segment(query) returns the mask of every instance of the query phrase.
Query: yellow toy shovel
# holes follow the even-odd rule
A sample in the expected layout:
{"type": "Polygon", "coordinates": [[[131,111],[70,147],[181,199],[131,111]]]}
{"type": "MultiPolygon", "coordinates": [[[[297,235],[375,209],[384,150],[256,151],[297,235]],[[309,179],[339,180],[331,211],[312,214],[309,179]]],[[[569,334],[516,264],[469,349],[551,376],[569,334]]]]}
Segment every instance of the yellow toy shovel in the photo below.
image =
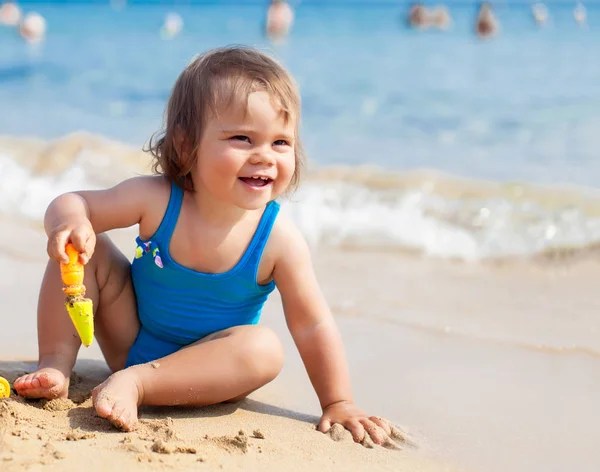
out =
{"type": "Polygon", "coordinates": [[[11,391],[9,382],[4,378],[0,376],[0,399],[5,398],[9,398],[10,396],[11,391]]]}
{"type": "Polygon", "coordinates": [[[92,344],[94,333],[93,308],[91,299],[84,298],[85,294],[85,286],[83,285],[84,273],[84,266],[79,261],[79,253],[70,242],[66,246],[65,250],[69,258],[69,262],[65,264],[60,264],[61,276],[64,286],[63,291],[66,295],[65,306],[68,313],[84,346],[88,347],[92,344]]]}

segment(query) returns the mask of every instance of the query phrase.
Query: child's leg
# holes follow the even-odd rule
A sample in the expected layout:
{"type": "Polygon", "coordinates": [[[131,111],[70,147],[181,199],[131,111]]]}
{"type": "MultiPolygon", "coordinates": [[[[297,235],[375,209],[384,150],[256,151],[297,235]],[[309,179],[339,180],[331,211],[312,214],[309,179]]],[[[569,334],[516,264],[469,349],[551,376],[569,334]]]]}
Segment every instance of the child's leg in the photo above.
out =
{"type": "Polygon", "coordinates": [[[155,362],[133,366],[114,374],[93,391],[94,404],[98,414],[125,430],[133,430],[137,422],[137,405],[180,405],[201,406],[239,399],[274,379],[280,371],[283,364],[283,349],[276,335],[269,329],[252,325],[234,327],[214,334],[155,362]]]}
{"type": "MultiPolygon", "coordinates": [[[[116,370],[124,367],[128,352],[136,337],[139,330],[135,297],[130,275],[130,263],[106,235],[99,235],[94,255],[85,268],[86,297],[93,300],[96,338],[111,369],[116,370]]],[[[38,301],[38,332],[39,360],[37,369],[34,373],[23,376],[15,381],[14,387],[20,395],[32,398],[49,398],[66,397],[68,393],[69,378],[79,350],[81,342],[64,306],[65,297],[63,293],[59,265],[56,261],[50,259],[45,272],[38,301]]]]}

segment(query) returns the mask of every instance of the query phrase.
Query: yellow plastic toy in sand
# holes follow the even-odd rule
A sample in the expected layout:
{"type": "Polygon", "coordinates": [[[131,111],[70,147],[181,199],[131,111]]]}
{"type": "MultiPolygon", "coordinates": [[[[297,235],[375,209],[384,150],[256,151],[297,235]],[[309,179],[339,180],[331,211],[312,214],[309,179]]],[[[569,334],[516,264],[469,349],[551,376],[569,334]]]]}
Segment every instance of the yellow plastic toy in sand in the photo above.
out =
{"type": "Polygon", "coordinates": [[[83,285],[84,273],[84,266],[79,261],[79,253],[70,242],[66,247],[65,250],[69,258],[69,263],[60,264],[61,276],[64,286],[63,291],[66,295],[65,306],[84,346],[88,347],[92,344],[94,333],[93,308],[92,301],[85,298],[85,286],[83,285]]]}
{"type": "Polygon", "coordinates": [[[9,382],[4,378],[0,376],[0,399],[5,398],[9,398],[10,396],[11,390],[9,382]]]}

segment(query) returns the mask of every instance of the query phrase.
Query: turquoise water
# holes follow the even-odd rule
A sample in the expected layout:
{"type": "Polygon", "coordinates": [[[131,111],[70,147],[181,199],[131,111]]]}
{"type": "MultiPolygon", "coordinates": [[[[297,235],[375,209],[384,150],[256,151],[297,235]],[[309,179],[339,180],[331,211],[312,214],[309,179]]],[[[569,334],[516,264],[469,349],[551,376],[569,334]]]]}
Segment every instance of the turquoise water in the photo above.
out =
{"type": "Polygon", "coordinates": [[[506,6],[497,8],[502,30],[499,36],[483,43],[471,34],[475,7],[466,5],[451,8],[454,24],[449,32],[422,32],[405,29],[403,18],[405,7],[388,4],[369,5],[298,5],[292,34],[287,44],[274,48],[262,37],[263,5],[133,5],[119,11],[106,4],[76,5],[27,3],[23,9],[41,12],[48,21],[47,41],[37,50],[24,45],[12,29],[0,28],[0,127],[2,134],[31,135],[52,138],[83,129],[140,146],[158,126],[172,82],[191,57],[207,48],[234,43],[250,44],[273,51],[295,75],[301,87],[304,100],[303,135],[311,158],[318,164],[376,164],[391,169],[438,168],[455,174],[484,178],[600,185],[598,134],[600,124],[600,7],[588,5],[588,28],[579,28],[572,19],[572,4],[550,7],[551,24],[541,29],[535,27],[527,7],[506,6]],[[174,10],[184,19],[184,32],[173,40],[162,40],[158,32],[165,15],[174,10]]]}
{"type": "MultiPolygon", "coordinates": [[[[105,2],[92,4],[26,3],[25,11],[35,10],[47,17],[47,40],[38,47],[25,46],[13,29],[0,29],[0,134],[55,139],[80,129],[140,148],[158,127],[173,81],[193,56],[212,47],[242,43],[269,50],[283,62],[297,78],[303,97],[303,136],[311,165],[321,177],[306,179],[291,205],[284,205],[312,244],[418,250],[430,255],[475,260],[488,257],[519,256],[566,248],[583,249],[600,243],[600,97],[600,4],[588,5],[588,25],[580,28],[572,18],[574,4],[550,5],[550,23],[541,29],[535,26],[528,6],[502,3],[497,8],[502,33],[484,42],[472,35],[475,5],[450,6],[454,24],[448,32],[416,31],[405,28],[406,4],[298,4],[292,34],[286,43],[275,47],[261,35],[265,5],[225,3],[173,5],[130,5],[118,11],[105,2]],[[185,25],[181,35],[171,40],[160,39],[159,29],[168,12],[180,13],[185,25]],[[346,165],[346,174],[327,175],[332,165],[346,165]],[[554,184],[544,194],[531,191],[537,184],[554,184]],[[411,174],[417,169],[433,169],[435,173],[411,174]],[[475,179],[468,183],[447,174],[475,179]],[[565,194],[562,183],[575,188],[565,194]],[[380,168],[374,174],[364,166],[380,168]]],[[[31,150],[31,139],[0,149],[0,213],[16,213],[38,220],[56,193],[86,185],[106,186],[98,176],[100,167],[118,168],[125,155],[111,146],[101,147],[84,138],[83,144],[56,144],[51,153],[31,150]],[[63,153],[73,160],[68,171],[47,161],[63,153]],[[39,176],[38,168],[56,170],[39,176]]],[[[122,178],[116,169],[111,175],[122,178]]]]}

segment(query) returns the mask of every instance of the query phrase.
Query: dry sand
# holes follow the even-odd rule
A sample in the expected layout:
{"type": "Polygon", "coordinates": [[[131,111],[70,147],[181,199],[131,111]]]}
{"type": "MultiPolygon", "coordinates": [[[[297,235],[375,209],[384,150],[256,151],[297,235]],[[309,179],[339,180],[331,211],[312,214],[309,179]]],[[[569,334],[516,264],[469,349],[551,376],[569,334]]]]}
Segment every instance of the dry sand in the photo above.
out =
{"type": "MultiPolygon", "coordinates": [[[[81,351],[70,402],[26,402],[16,397],[0,403],[0,466],[3,470],[106,470],[118,465],[128,470],[167,469],[282,470],[499,471],[599,471],[600,461],[596,454],[600,412],[600,342],[596,286],[600,270],[597,254],[587,254],[582,260],[518,262],[472,265],[387,253],[323,251],[315,253],[315,267],[345,340],[357,403],[370,413],[380,415],[409,430],[420,447],[395,451],[377,447],[369,450],[348,440],[337,441],[314,430],[320,408],[285,325],[276,293],[266,305],[262,322],[280,334],[287,353],[285,368],[277,379],[240,404],[201,408],[141,408],[142,426],[135,433],[120,433],[95,416],[87,398],[90,389],[108,374],[97,346],[81,351]]],[[[1,223],[0,266],[11,270],[0,271],[0,374],[10,379],[35,367],[35,302],[45,260],[45,240],[37,229],[6,218],[1,223]]],[[[131,231],[116,233],[118,243],[130,255],[134,248],[131,231]]]]}
{"type": "MultiPolygon", "coordinates": [[[[90,399],[90,390],[110,374],[95,343],[90,350],[82,349],[81,357],[72,376],[69,400],[31,401],[12,395],[10,399],[0,400],[0,466],[2,471],[73,470],[91,472],[109,470],[112,466],[129,470],[166,469],[189,470],[298,470],[397,470],[435,472],[459,470],[417,448],[406,445],[397,450],[376,446],[370,448],[354,443],[346,430],[335,428],[327,435],[317,432],[318,410],[309,415],[301,409],[292,410],[278,405],[277,398],[284,398],[283,389],[270,386],[242,402],[203,408],[140,408],[140,426],[132,433],[120,432],[96,415],[90,399]]],[[[0,245],[0,264],[11,269],[0,274],[0,296],[4,301],[0,319],[0,374],[12,383],[18,376],[35,369],[35,301],[44,264],[44,238],[39,229],[12,219],[9,227],[18,229],[3,239],[0,245]]],[[[132,232],[126,232],[118,239],[126,251],[132,232]]]]}
{"type": "MultiPolygon", "coordinates": [[[[72,375],[71,399],[28,401],[15,397],[0,402],[0,463],[3,471],[44,470],[104,471],[114,467],[124,470],[170,469],[185,470],[309,470],[374,470],[410,470],[439,471],[452,469],[414,454],[377,448],[370,450],[353,443],[346,433],[336,437],[315,432],[316,417],[291,411],[252,399],[236,404],[227,404],[204,408],[142,408],[140,424],[134,433],[121,433],[95,414],[89,395],[90,388],[108,374],[100,360],[79,363],[77,368],[84,376],[72,375]]],[[[17,362],[2,362],[0,371],[12,381],[16,376],[31,369],[31,365],[17,362]]]]}

